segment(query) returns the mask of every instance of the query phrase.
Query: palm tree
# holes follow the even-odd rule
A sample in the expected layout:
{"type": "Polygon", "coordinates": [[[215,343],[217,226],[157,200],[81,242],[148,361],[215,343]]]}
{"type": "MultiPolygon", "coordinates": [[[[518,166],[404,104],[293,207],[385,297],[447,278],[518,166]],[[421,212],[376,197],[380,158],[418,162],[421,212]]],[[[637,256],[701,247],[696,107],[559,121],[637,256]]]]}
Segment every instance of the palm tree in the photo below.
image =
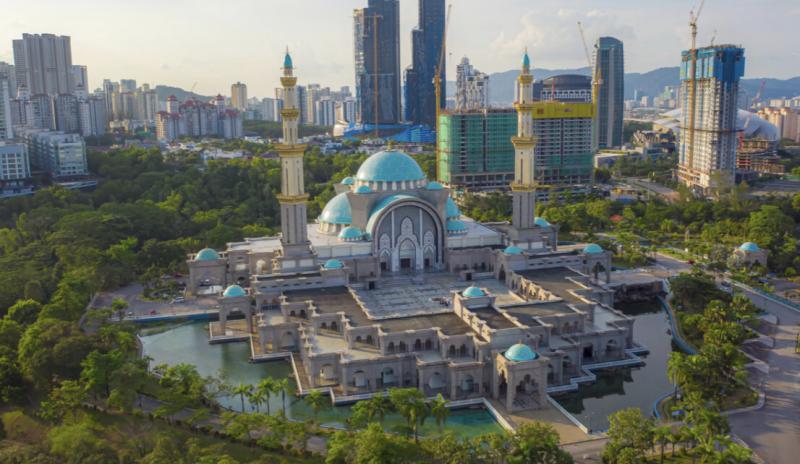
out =
{"type": "Polygon", "coordinates": [[[663,464],[665,448],[667,442],[669,441],[672,434],[672,427],[668,426],[664,426],[656,427],[653,431],[653,444],[660,444],[660,463],[663,464]]]}
{"type": "Polygon", "coordinates": [[[249,401],[255,408],[257,413],[260,413],[260,405],[265,403],[266,397],[263,391],[259,389],[256,389],[250,393],[249,397],[249,401]]]}
{"type": "Polygon", "coordinates": [[[434,418],[438,427],[439,427],[440,431],[445,423],[450,412],[449,408],[447,407],[448,401],[444,399],[440,392],[435,399],[431,401],[430,406],[430,413],[434,418]]]}
{"type": "Polygon", "coordinates": [[[322,392],[319,390],[312,390],[304,399],[309,405],[312,409],[313,415],[313,421],[316,422],[318,413],[321,408],[325,405],[325,399],[322,392]]]}
{"type": "Polygon", "coordinates": [[[275,381],[272,377],[268,377],[261,380],[258,385],[258,389],[262,392],[265,398],[265,403],[267,407],[267,414],[270,415],[271,414],[270,407],[270,401],[272,393],[275,391],[275,381]]]}
{"type": "Polygon", "coordinates": [[[419,443],[419,429],[424,423],[427,418],[430,414],[430,408],[428,404],[424,401],[417,401],[409,406],[409,419],[413,432],[415,443],[419,443]]]}
{"type": "Polygon", "coordinates": [[[232,394],[240,396],[241,404],[241,412],[243,413],[245,412],[244,399],[245,395],[249,396],[252,389],[252,386],[248,384],[240,384],[232,390],[232,394]]]}
{"type": "Polygon", "coordinates": [[[384,422],[385,416],[390,408],[390,404],[386,397],[379,394],[369,399],[367,403],[368,417],[368,421],[371,422],[376,416],[381,424],[384,422]]]}
{"type": "Polygon", "coordinates": [[[281,400],[282,408],[285,415],[286,410],[286,394],[290,389],[290,384],[288,378],[284,378],[276,381],[275,382],[276,389],[280,392],[281,396],[281,400]]]}

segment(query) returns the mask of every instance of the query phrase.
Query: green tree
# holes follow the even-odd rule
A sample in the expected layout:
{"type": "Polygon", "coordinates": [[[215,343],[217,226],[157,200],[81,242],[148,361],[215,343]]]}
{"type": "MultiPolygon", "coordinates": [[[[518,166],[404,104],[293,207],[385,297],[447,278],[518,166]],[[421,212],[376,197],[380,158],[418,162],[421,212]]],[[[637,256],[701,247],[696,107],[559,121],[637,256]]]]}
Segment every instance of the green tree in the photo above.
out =
{"type": "Polygon", "coordinates": [[[328,400],[323,394],[321,390],[312,390],[305,396],[304,401],[311,407],[313,415],[313,421],[316,422],[319,411],[327,404],[328,400]]]}
{"type": "Polygon", "coordinates": [[[240,396],[241,404],[241,412],[246,413],[245,405],[244,404],[244,400],[245,396],[249,396],[253,389],[252,385],[248,384],[241,384],[241,383],[233,389],[233,394],[240,396]]]}
{"type": "Polygon", "coordinates": [[[619,456],[625,449],[631,449],[639,459],[643,459],[646,451],[651,447],[653,440],[653,419],[645,418],[640,409],[636,408],[627,408],[616,412],[609,416],[609,428],[607,432],[609,442],[604,456],[608,457],[612,462],[618,462],[619,456]]]}
{"type": "Polygon", "coordinates": [[[270,403],[271,395],[275,392],[276,386],[276,382],[272,377],[268,377],[261,380],[258,385],[257,389],[261,392],[265,399],[265,403],[267,408],[267,414],[271,414],[270,407],[270,403]]]}
{"type": "Polygon", "coordinates": [[[436,398],[430,402],[430,413],[434,418],[437,425],[441,431],[450,413],[448,406],[448,401],[444,399],[442,395],[438,394],[436,398]]]}
{"type": "Polygon", "coordinates": [[[101,353],[98,351],[92,351],[81,364],[83,368],[80,376],[81,380],[86,386],[88,390],[96,394],[101,392],[106,398],[110,395],[111,381],[112,377],[116,371],[125,363],[125,354],[118,350],[113,350],[107,353],[101,353]]]}
{"type": "Polygon", "coordinates": [[[418,442],[418,435],[419,429],[424,423],[430,413],[429,405],[426,403],[424,395],[421,391],[415,388],[394,388],[389,391],[389,398],[394,407],[406,421],[406,425],[413,435],[415,442],[418,442]]]}
{"type": "Polygon", "coordinates": [[[672,434],[672,426],[660,426],[653,429],[653,441],[654,445],[659,445],[660,449],[660,458],[659,462],[663,464],[666,444],[668,443],[672,434]]]}
{"type": "Polygon", "coordinates": [[[42,308],[41,302],[31,299],[27,299],[25,300],[18,300],[14,305],[10,307],[6,316],[5,317],[16,322],[22,326],[27,326],[35,322],[38,315],[42,308]]]}
{"type": "Polygon", "coordinates": [[[540,463],[569,464],[573,462],[571,455],[560,448],[560,437],[552,426],[537,422],[523,425],[514,432],[509,439],[510,450],[507,459],[508,464],[540,463]]]}
{"type": "Polygon", "coordinates": [[[50,391],[48,399],[42,402],[40,406],[40,413],[42,417],[54,423],[59,423],[66,417],[72,418],[72,422],[76,422],[81,407],[87,396],[86,387],[76,381],[69,380],[65,380],[56,388],[50,391]]]}
{"type": "Polygon", "coordinates": [[[51,453],[61,459],[63,463],[88,464],[104,464],[117,461],[117,457],[110,443],[99,437],[99,430],[87,423],[58,426],[52,429],[48,434],[51,453]]]}

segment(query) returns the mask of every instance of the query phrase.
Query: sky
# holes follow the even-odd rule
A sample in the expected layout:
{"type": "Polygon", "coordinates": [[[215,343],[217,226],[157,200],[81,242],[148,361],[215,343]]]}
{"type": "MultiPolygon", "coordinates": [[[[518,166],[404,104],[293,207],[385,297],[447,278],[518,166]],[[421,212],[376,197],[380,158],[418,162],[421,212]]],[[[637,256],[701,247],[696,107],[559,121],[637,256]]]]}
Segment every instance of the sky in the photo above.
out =
{"type": "MultiPolygon", "coordinates": [[[[139,83],[173,85],[205,94],[230,94],[230,85],[238,80],[247,84],[249,96],[274,96],[284,49],[290,47],[300,82],[335,87],[354,84],[352,9],[366,6],[367,0],[25,0],[5,0],[12,4],[4,6],[0,22],[0,61],[13,62],[12,40],[26,33],[52,33],[72,36],[73,63],[87,65],[91,88],[99,87],[103,79],[133,78],[139,83]]],[[[659,67],[676,66],[682,49],[687,48],[690,41],[688,19],[696,0],[445,0],[453,5],[448,36],[448,78],[455,77],[455,64],[466,55],[477,69],[489,73],[517,68],[524,48],[528,47],[534,67],[553,69],[587,66],[587,62],[576,23],[582,21],[590,45],[600,36],[614,36],[624,42],[626,72],[645,72],[659,67]]],[[[716,43],[734,43],[746,47],[746,77],[786,78],[800,75],[800,49],[797,45],[796,27],[800,22],[800,3],[796,0],[707,0],[699,20],[698,44],[708,44],[714,35],[716,43]]],[[[401,0],[401,64],[404,69],[411,61],[410,32],[417,22],[417,0],[401,0]]]]}

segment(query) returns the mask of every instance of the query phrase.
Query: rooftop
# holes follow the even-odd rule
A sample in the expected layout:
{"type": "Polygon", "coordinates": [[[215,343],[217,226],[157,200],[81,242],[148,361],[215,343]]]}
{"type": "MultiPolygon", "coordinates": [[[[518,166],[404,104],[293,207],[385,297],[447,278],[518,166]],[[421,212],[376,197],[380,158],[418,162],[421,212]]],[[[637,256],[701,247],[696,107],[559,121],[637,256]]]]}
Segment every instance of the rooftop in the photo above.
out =
{"type": "Polygon", "coordinates": [[[567,302],[572,303],[584,303],[582,299],[574,295],[570,290],[576,290],[582,288],[578,285],[567,278],[580,278],[582,275],[566,267],[556,267],[558,268],[518,271],[514,271],[518,274],[540,286],[567,302]]]}

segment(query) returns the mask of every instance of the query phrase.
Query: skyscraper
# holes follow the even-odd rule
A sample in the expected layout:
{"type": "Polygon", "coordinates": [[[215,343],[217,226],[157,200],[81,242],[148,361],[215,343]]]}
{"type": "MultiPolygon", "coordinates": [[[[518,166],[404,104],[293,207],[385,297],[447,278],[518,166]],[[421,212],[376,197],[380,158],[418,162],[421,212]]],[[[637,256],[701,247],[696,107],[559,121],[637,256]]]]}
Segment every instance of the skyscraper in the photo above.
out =
{"type": "Polygon", "coordinates": [[[83,65],[73,65],[72,70],[74,89],[82,89],[88,92],[89,90],[88,75],[87,66],[83,65]]]}
{"type": "Polygon", "coordinates": [[[489,76],[475,69],[470,63],[469,59],[465,56],[457,66],[456,89],[456,111],[468,111],[488,108],[489,104],[489,76]]]}
{"type": "Polygon", "coordinates": [[[6,74],[0,71],[0,140],[9,139],[13,138],[12,123],[11,98],[9,80],[6,74]]]}
{"type": "MultiPolygon", "coordinates": [[[[445,0],[419,0],[418,25],[412,32],[412,64],[406,71],[406,96],[405,100],[406,108],[405,119],[414,124],[423,124],[433,127],[436,114],[435,90],[433,81],[442,51],[445,22],[445,0]]],[[[445,85],[442,85],[439,104],[442,108],[446,100],[445,85]]],[[[442,82],[446,82],[446,67],[443,62],[441,73],[442,82]]]]}
{"type": "Polygon", "coordinates": [[[70,37],[50,34],[23,34],[23,38],[13,40],[13,50],[18,86],[25,85],[32,94],[42,94],[55,95],[72,92],[74,88],[70,37]]]}
{"type": "Polygon", "coordinates": [[[354,10],[355,60],[357,96],[359,103],[359,122],[366,124],[397,124],[401,117],[400,51],[399,38],[399,0],[369,0],[367,8],[354,10]]]}
{"type": "Polygon", "coordinates": [[[600,148],[607,148],[621,146],[623,142],[622,138],[624,99],[624,62],[623,43],[619,40],[612,37],[599,37],[595,49],[595,59],[596,75],[599,81],[598,85],[596,126],[596,145],[600,148]]]}
{"type": "Polygon", "coordinates": [[[235,108],[241,111],[245,110],[247,106],[247,85],[240,82],[237,82],[231,85],[231,105],[235,108]]]}
{"type": "Polygon", "coordinates": [[[681,86],[681,124],[679,138],[679,157],[678,176],[682,183],[705,194],[722,183],[733,182],[736,159],[737,144],[736,125],[739,82],[744,73],[745,60],[743,48],[731,45],[717,45],[682,52],[680,72],[681,86]],[[693,53],[697,54],[695,63],[692,58],[693,53]]]}

